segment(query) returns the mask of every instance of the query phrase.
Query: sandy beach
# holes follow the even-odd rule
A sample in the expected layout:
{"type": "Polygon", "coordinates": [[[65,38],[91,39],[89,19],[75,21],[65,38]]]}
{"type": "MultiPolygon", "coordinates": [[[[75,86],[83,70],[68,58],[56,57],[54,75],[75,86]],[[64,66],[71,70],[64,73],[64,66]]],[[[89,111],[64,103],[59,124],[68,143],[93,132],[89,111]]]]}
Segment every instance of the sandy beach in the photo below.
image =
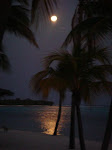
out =
{"type": "MultiPolygon", "coordinates": [[[[7,132],[2,131],[4,130],[0,130],[0,150],[46,150],[44,149],[51,150],[67,150],[68,148],[69,138],[65,136],[54,136],[46,135],[41,133],[33,132],[24,131],[10,130],[7,132]]],[[[86,141],[86,146],[87,150],[100,150],[101,144],[100,142],[90,141],[86,141]]],[[[76,139],[76,150],[79,150],[80,148],[79,141],[80,140],[76,139]]],[[[112,144],[109,145],[109,150],[112,150],[112,144]]]]}

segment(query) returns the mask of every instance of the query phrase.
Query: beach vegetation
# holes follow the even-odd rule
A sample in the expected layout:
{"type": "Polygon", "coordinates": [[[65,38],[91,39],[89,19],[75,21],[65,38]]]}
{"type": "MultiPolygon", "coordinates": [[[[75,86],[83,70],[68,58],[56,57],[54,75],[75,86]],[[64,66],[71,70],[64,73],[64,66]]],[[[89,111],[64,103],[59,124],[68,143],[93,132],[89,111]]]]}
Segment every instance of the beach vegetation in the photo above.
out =
{"type": "Polygon", "coordinates": [[[13,96],[14,94],[15,93],[9,90],[0,88],[0,97],[9,96],[13,96]]]}

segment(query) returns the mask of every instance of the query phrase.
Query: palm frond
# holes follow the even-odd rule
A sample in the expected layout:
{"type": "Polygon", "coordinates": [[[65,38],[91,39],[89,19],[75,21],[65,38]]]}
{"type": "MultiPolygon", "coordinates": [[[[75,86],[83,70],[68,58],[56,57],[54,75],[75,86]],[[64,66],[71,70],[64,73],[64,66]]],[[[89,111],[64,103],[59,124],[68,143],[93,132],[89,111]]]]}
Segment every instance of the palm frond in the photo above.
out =
{"type": "Polygon", "coordinates": [[[43,63],[44,61],[45,68],[49,67],[53,61],[62,61],[64,57],[63,56],[67,57],[67,56],[71,54],[67,53],[67,51],[62,51],[60,52],[56,51],[58,52],[53,52],[47,56],[45,57],[43,63]]]}
{"type": "Polygon", "coordinates": [[[53,70],[52,74],[50,69],[50,71],[43,70],[45,71],[42,71],[33,76],[33,78],[31,80],[30,84],[32,89],[34,93],[39,94],[37,93],[42,93],[43,97],[48,97],[50,90],[53,89],[59,92],[60,91],[62,91],[66,89],[67,87],[66,82],[62,82],[65,80],[63,80],[59,77],[57,76],[55,71],[53,70]]]}
{"type": "Polygon", "coordinates": [[[81,71],[81,76],[79,76],[83,79],[84,78],[88,79],[87,78],[92,80],[93,81],[97,80],[100,81],[98,80],[102,81],[102,82],[107,80],[109,75],[111,75],[112,73],[111,69],[109,68],[112,68],[112,66],[108,66],[104,65],[103,67],[103,65],[99,66],[95,65],[97,66],[90,67],[85,69],[86,70],[83,69],[82,73],[81,71]]]}
{"type": "Polygon", "coordinates": [[[96,81],[98,82],[90,82],[89,88],[90,86],[91,91],[97,95],[100,95],[98,94],[103,93],[112,94],[112,82],[108,81],[103,81],[105,82],[96,81]]]}
{"type": "Polygon", "coordinates": [[[41,71],[33,76],[30,82],[30,87],[31,87],[33,92],[36,93],[38,93],[38,91],[40,87],[39,86],[39,82],[43,79],[48,75],[48,70],[43,70],[45,71],[41,71]]]}
{"type": "Polygon", "coordinates": [[[17,1],[22,4],[29,5],[29,4],[28,0],[14,0],[17,1]]]}
{"type": "Polygon", "coordinates": [[[11,12],[8,18],[8,20],[6,28],[7,31],[16,34],[14,35],[25,37],[27,39],[38,48],[38,45],[35,39],[34,35],[30,29],[29,27],[30,21],[28,17],[28,10],[21,6],[12,6],[11,8],[11,12]]]}
{"type": "Polygon", "coordinates": [[[38,90],[38,93],[42,93],[42,94],[44,98],[48,97],[50,90],[51,90],[51,81],[49,80],[49,78],[47,78],[42,80],[39,83],[39,90],[38,90]],[[50,82],[49,82],[50,81],[50,82]]]}
{"type": "Polygon", "coordinates": [[[108,18],[104,17],[94,17],[87,19],[82,22],[75,27],[72,32],[74,33],[72,34],[78,33],[76,34],[81,33],[86,35],[87,34],[95,34],[93,35],[98,36],[102,38],[103,38],[109,33],[112,31],[112,24],[110,22],[110,18],[106,17],[108,18]]]}
{"type": "Polygon", "coordinates": [[[0,52],[0,67],[2,70],[7,72],[8,71],[9,73],[10,70],[10,66],[11,68],[9,60],[6,54],[4,53],[3,48],[4,47],[1,47],[0,52]]]}
{"type": "Polygon", "coordinates": [[[48,96],[50,90],[53,89],[58,92],[61,92],[66,90],[67,86],[66,82],[62,82],[65,81],[63,79],[56,76],[53,76],[49,77],[45,79],[41,80],[39,87],[40,85],[40,93],[41,91],[44,97],[45,97],[46,94],[48,96]],[[47,93],[48,91],[48,95],[47,93]]]}
{"type": "Polygon", "coordinates": [[[92,82],[87,80],[83,80],[83,82],[81,82],[80,89],[81,96],[84,101],[88,103],[88,102],[91,103],[93,102],[96,97],[97,96],[103,93],[104,94],[110,94],[108,95],[112,94],[112,82],[108,81],[102,81],[104,82],[100,81],[96,81],[92,82]]]}
{"type": "MultiPolygon", "coordinates": [[[[102,64],[107,65],[105,64],[111,65],[112,55],[112,54],[109,48],[106,47],[102,48],[101,48],[98,46],[96,47],[92,49],[91,48],[91,52],[90,50],[88,54],[88,50],[87,52],[86,49],[82,48],[84,49],[79,50],[80,54],[79,52],[79,56],[81,58],[80,60],[81,64],[85,64],[85,65],[87,64],[88,66],[89,62],[91,66],[91,63],[98,64],[102,64]]],[[[77,49],[73,49],[75,50],[73,51],[75,56],[78,55],[77,53],[77,49]]]]}
{"type": "Polygon", "coordinates": [[[96,60],[103,64],[111,64],[112,56],[112,54],[110,50],[106,47],[103,48],[97,47],[93,50],[93,56],[92,57],[96,60]]]}
{"type": "Polygon", "coordinates": [[[72,34],[72,30],[67,36],[62,45],[61,48],[66,48],[71,42],[73,38],[72,34]]]}
{"type": "Polygon", "coordinates": [[[70,53],[66,51],[59,51],[51,53],[49,56],[45,57],[44,62],[45,60],[45,67],[47,70],[54,61],[58,61],[58,63],[55,68],[56,69],[51,68],[49,72],[45,76],[41,78],[40,82],[35,87],[37,91],[35,92],[42,92],[44,97],[45,96],[49,96],[48,95],[51,89],[58,91],[69,89],[70,91],[74,91],[79,90],[81,94],[81,98],[83,98],[85,102],[89,102],[89,100],[93,98],[93,96],[98,94],[104,91],[108,93],[109,95],[111,92],[112,84],[109,80],[110,77],[112,77],[112,67],[111,63],[112,59],[110,51],[106,48],[104,48],[96,47],[89,52],[83,48],[82,49],[74,46],[74,53],[70,53]]]}
{"type": "Polygon", "coordinates": [[[31,14],[32,18],[32,23],[33,23],[35,19],[36,21],[37,26],[41,17],[42,18],[43,16],[44,20],[50,18],[51,14],[53,14],[53,9],[57,7],[57,0],[33,0],[32,3],[32,11],[31,9],[32,15],[31,14]]]}
{"type": "Polygon", "coordinates": [[[112,33],[112,24],[110,18],[106,17],[94,17],[87,19],[81,22],[81,23],[76,26],[75,27],[68,35],[63,44],[62,47],[66,47],[72,40],[72,35],[77,38],[77,35],[81,33],[83,35],[82,39],[84,39],[88,37],[88,35],[94,35],[97,39],[101,39],[101,40],[108,36],[108,34],[112,33]]]}

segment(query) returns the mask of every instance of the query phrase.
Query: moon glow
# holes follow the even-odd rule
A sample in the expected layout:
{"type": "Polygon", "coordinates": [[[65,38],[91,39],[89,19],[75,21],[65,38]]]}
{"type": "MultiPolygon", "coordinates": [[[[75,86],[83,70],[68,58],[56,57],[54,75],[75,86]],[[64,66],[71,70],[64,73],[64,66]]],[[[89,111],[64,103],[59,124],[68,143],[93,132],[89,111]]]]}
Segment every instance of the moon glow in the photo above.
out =
{"type": "Polygon", "coordinates": [[[52,22],[56,22],[57,20],[57,16],[51,16],[51,20],[52,22]]]}

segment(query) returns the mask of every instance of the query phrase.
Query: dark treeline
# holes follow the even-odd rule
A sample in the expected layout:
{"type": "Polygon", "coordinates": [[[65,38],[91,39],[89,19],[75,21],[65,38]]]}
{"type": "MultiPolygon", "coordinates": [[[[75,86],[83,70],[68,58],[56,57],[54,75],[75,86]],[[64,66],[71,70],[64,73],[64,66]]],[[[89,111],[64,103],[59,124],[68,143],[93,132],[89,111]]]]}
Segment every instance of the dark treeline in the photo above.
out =
{"type": "Polygon", "coordinates": [[[17,99],[13,100],[0,100],[0,105],[48,105],[52,106],[53,104],[53,102],[51,101],[37,100],[32,100],[28,99],[24,100],[17,99]]]}

